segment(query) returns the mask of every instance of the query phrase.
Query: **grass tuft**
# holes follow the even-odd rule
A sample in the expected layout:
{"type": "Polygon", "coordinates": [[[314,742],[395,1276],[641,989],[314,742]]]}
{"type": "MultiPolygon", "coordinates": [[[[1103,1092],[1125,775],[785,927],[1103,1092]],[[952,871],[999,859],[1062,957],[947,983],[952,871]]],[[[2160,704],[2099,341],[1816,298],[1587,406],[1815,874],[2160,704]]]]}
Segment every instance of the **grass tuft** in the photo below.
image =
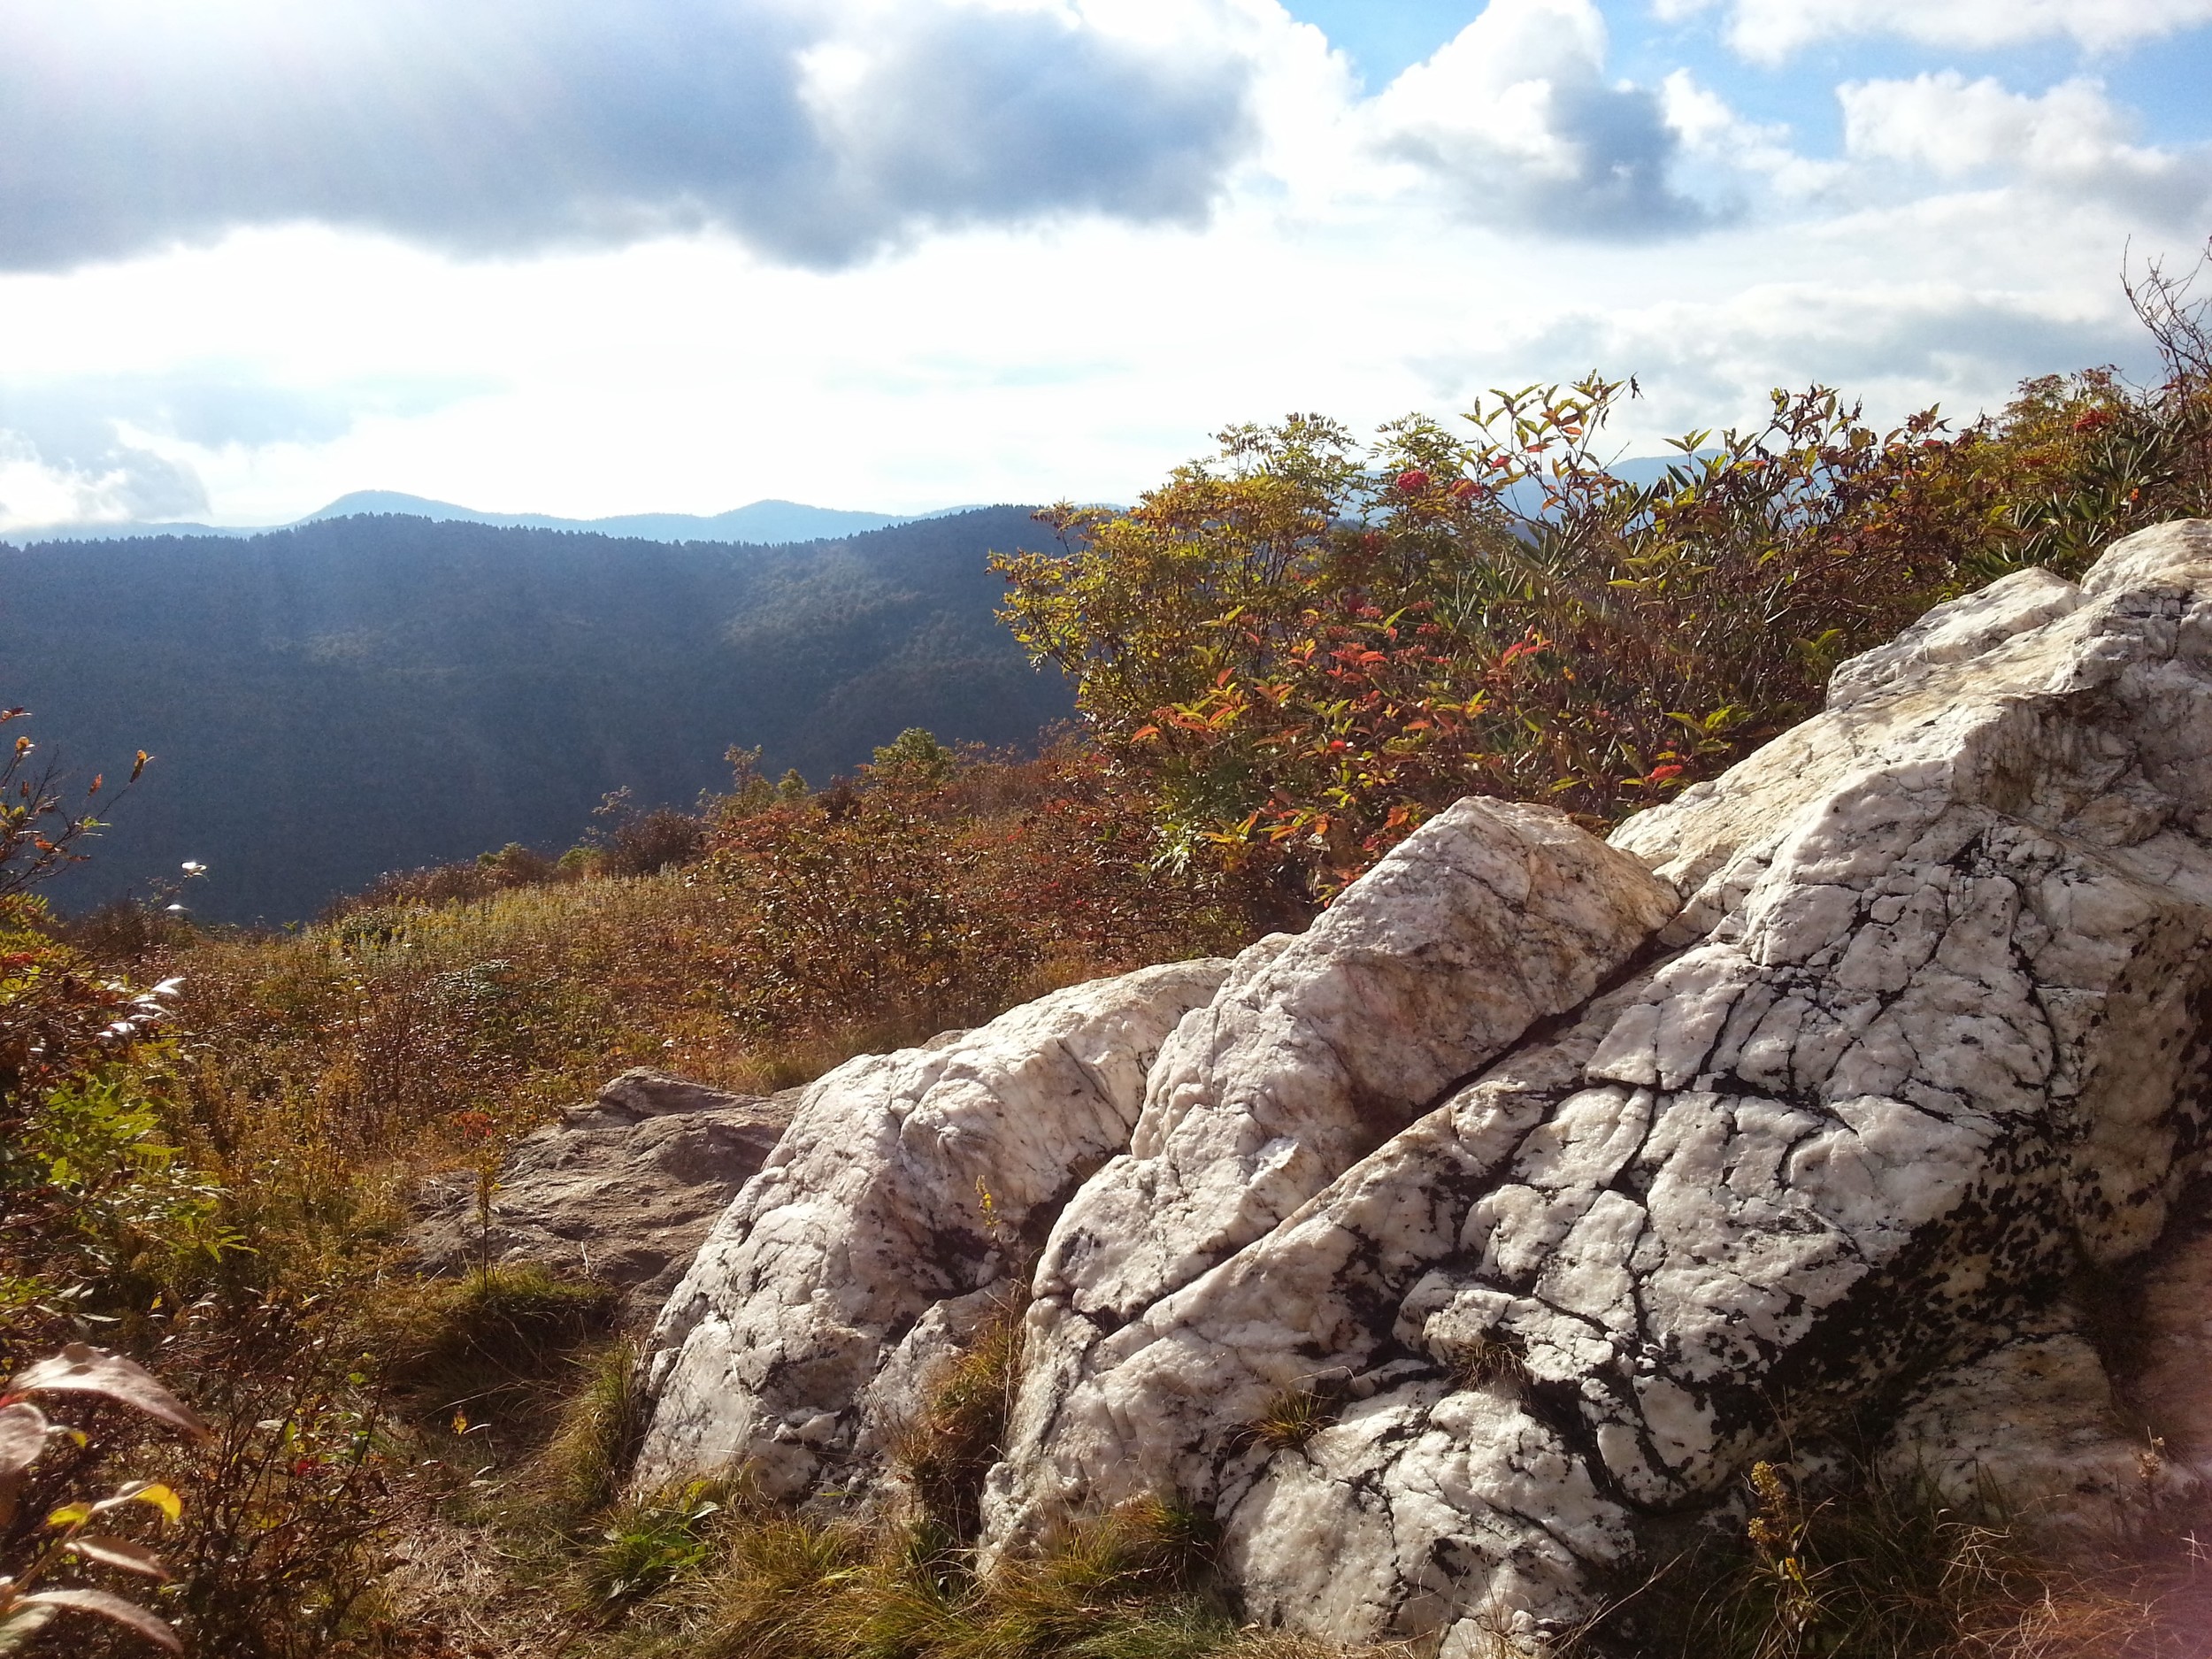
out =
{"type": "Polygon", "coordinates": [[[733,1494],[725,1482],[695,1481],[623,1501],[611,1510],[585,1557],[580,1576],[588,1607],[602,1609],[640,1599],[692,1572],[708,1559],[715,1549],[717,1521],[725,1514],[733,1494]]]}
{"type": "Polygon", "coordinates": [[[981,1493],[986,1474],[999,1455],[1019,1374],[1025,1300],[1011,1289],[977,1327],[969,1342],[937,1378],[923,1413],[892,1436],[889,1450],[893,1465],[905,1479],[926,1520],[958,1538],[972,1538],[979,1530],[981,1493]]]}
{"type": "Polygon", "coordinates": [[[1340,1403],[1333,1391],[1310,1383],[1277,1392],[1248,1426],[1251,1438],[1273,1449],[1287,1449],[1303,1446],[1317,1434],[1335,1422],[1340,1403]]]}
{"type": "Polygon", "coordinates": [[[640,1384],[641,1344],[622,1339],[586,1353],[576,1361],[582,1386],[563,1405],[552,1433],[535,1466],[539,1482],[558,1525],[572,1526],[615,1502],[647,1427],[646,1402],[640,1384]]]}
{"type": "Polygon", "coordinates": [[[455,1280],[432,1283],[410,1300],[394,1296],[388,1311],[397,1323],[385,1333],[385,1351],[390,1357],[390,1381],[417,1417],[446,1423],[457,1437],[497,1417],[526,1417],[542,1439],[560,1395],[564,1363],[579,1348],[605,1335],[618,1303],[613,1289],[597,1282],[557,1278],[536,1263],[496,1265],[455,1280]]]}

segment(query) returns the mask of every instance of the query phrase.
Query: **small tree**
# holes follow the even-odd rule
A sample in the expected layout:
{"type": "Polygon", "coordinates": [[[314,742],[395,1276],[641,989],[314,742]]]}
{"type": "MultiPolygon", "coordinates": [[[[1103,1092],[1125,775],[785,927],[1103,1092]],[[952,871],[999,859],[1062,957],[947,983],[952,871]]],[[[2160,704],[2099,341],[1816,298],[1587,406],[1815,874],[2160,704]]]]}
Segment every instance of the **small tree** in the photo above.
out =
{"type": "MultiPolygon", "coordinates": [[[[18,733],[0,746],[0,901],[19,895],[85,856],[77,845],[104,826],[88,808],[103,789],[104,775],[95,775],[85,792],[86,810],[73,816],[65,804],[65,777],[58,759],[35,760],[38,747],[28,735],[18,733]]],[[[0,709],[0,727],[27,718],[29,711],[21,707],[0,709]]],[[[136,783],[151,758],[142,750],[137,752],[127,787],[136,783]]]]}
{"type": "Polygon", "coordinates": [[[957,757],[924,728],[906,727],[891,744],[875,748],[872,763],[865,768],[872,782],[881,787],[912,790],[932,790],[942,785],[953,776],[957,757]]]}

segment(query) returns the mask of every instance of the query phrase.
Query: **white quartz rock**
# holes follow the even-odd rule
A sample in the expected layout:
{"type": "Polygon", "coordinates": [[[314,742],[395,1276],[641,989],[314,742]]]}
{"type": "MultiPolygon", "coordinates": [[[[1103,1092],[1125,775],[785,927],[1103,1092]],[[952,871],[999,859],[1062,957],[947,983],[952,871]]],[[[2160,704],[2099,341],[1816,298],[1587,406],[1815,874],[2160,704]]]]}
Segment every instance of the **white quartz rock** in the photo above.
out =
{"type": "Polygon", "coordinates": [[[1979,590],[1935,607],[1895,639],[1840,664],[1831,678],[1826,705],[1832,710],[1862,702],[1883,689],[1912,683],[1929,665],[1958,662],[1979,656],[2007,639],[2080,608],[2086,597],[2081,588],[2038,566],[2011,573],[1979,590]]]}
{"type": "MultiPolygon", "coordinates": [[[[2113,1270],[2152,1248],[2202,1158],[2212,1028],[2212,526],[2181,525],[2131,539],[2079,590],[2019,581],[1987,627],[1945,622],[1913,662],[1615,837],[1693,899],[1665,934],[1677,947],[1345,1167],[1260,1204],[1214,1204],[1213,1169],[1257,1179],[1295,1165],[1251,1130],[1300,1055],[1292,954],[1237,977],[1162,1053],[1137,1141],[1067,1208],[1040,1277],[1013,1434],[985,1506],[997,1548],[1049,1535],[1068,1516],[1140,1491],[1179,1492],[1221,1518],[1229,1567],[1256,1614],[1335,1640],[1441,1637],[1445,1652],[1477,1652],[1495,1629],[1532,1647],[1595,1607],[1598,1586],[1635,1556],[1640,1523],[1723,1501],[1748,1463],[1855,1411],[1909,1407],[1895,1445],[1950,1483],[1983,1466],[2041,1500],[2071,1480],[2083,1517],[2124,1486],[2130,1459],[2095,1354],[2054,1317],[2085,1270],[2113,1270]],[[1297,1446],[1272,1445],[1258,1428],[1300,1393],[1325,1400],[1335,1421],[1297,1446]],[[1975,1399],[2008,1413],[2001,1434],[1970,1429],[1975,1399]]],[[[1502,997],[1501,1026],[1522,1017],[1516,990],[1467,972],[1428,1019],[1463,1032],[1485,1017],[1464,1002],[1502,997]]]]}
{"type": "Polygon", "coordinates": [[[780,1491],[864,1481],[885,1420],[1004,1286],[1005,1228],[1048,1240],[1036,1273],[1012,1425],[983,1502],[987,1548],[1018,1552],[1081,1515],[1142,1492],[1182,1497],[1219,1519],[1224,1567],[1250,1617],[1338,1641],[1434,1640],[1445,1659],[1542,1646],[1592,1610],[1657,1537],[1727,1502],[1748,1464],[1858,1420],[1895,1425],[1886,1458],[1957,1492],[1986,1474],[2078,1532],[2212,1458],[2201,1243],[2147,1288],[2153,1366],[2127,1402],[2173,1430],[2172,1473],[2141,1463],[2070,1300],[2085,1283],[2124,1277],[2202,1219],[2177,1216],[2212,1137],[2212,524],[2182,523],[2119,542],[2078,588],[2030,573],[1938,611],[1900,642],[1845,665],[1827,711],[1600,844],[1540,810],[1463,802],[1390,856],[1310,930],[1141,995],[1084,987],[930,1052],[853,1064],[818,1086],[773,1161],[744,1191],[664,1317],[648,1469],[671,1471],[744,1455],[780,1491]]]}
{"type": "Polygon", "coordinates": [[[664,1310],[652,1340],[648,1383],[656,1402],[637,1476],[644,1484],[746,1461],[772,1494],[795,1497],[867,1457],[930,1366],[932,1338],[949,1352],[1079,1183],[1128,1141],[1149,1064],[1175,1022],[1211,998],[1229,964],[1206,960],[1150,969],[1054,993],[972,1032],[952,1033],[920,1048],[849,1061],[808,1088],[776,1153],[733,1201],[664,1310]],[[885,1388],[871,1388],[895,1353],[885,1388]]]}
{"type": "Polygon", "coordinates": [[[2112,1381],[2094,1348],[2079,1333],[2061,1330],[2016,1336],[1923,1385],[1905,1405],[1881,1450],[1877,1466],[1888,1479],[1900,1484],[1925,1479],[1953,1503],[1970,1504],[1993,1489],[2002,1494],[2015,1523],[2051,1547],[2103,1541],[2144,1519],[2154,1504],[2185,1491],[2192,1484],[2187,1472],[2162,1455],[2147,1435],[2131,1431],[2116,1401],[2112,1381]]]}
{"type": "Polygon", "coordinates": [[[1035,1283],[1040,1295],[1086,1317],[1123,1318],[1182,1285],[1279,1222],[1340,1171],[1434,1103],[1445,1087],[1496,1056],[1538,1020],[1573,1009],[1648,940],[1676,908],[1672,891],[1554,811],[1471,796],[1432,820],[1358,881],[1302,936],[1246,954],[1210,1006],[1176,1032],[1156,1064],[1129,1151],[1087,1185],[1056,1225],[1035,1283]]]}

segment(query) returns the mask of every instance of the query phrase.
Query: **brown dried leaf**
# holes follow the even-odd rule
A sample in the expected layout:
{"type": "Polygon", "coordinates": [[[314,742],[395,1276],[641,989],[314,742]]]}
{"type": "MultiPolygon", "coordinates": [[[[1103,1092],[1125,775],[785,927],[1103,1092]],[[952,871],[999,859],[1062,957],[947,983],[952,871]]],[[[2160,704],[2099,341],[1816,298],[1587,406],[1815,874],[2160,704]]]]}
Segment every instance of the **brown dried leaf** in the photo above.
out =
{"type": "Polygon", "coordinates": [[[142,1367],[127,1358],[78,1342],[65,1348],[60,1355],[35,1363],[18,1375],[7,1386],[12,1394],[65,1392],[88,1394],[122,1402],[196,1439],[204,1440],[213,1438],[203,1420],[142,1367]]]}
{"type": "Polygon", "coordinates": [[[107,1592],[86,1588],[69,1588],[39,1592],[22,1598],[22,1605],[86,1612],[123,1624],[169,1652],[181,1654],[183,1647],[174,1631],[165,1620],[127,1599],[107,1592]]]}

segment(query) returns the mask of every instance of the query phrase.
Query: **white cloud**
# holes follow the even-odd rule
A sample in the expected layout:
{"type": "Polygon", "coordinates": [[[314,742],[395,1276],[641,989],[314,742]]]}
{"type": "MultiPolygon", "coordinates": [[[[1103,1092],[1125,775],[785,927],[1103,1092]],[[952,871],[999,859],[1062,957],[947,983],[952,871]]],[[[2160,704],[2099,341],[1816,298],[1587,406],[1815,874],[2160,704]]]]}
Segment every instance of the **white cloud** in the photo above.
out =
{"type": "Polygon", "coordinates": [[[1847,154],[1855,160],[1893,163],[1927,171],[1944,181],[2007,176],[2023,180],[2040,193],[2124,198],[2153,221],[2188,228],[2212,207],[2212,151],[2138,146],[2131,142],[2131,124],[2094,80],[2075,79],[2033,96],[2012,91],[1991,77],[1970,81],[1948,70],[1908,79],[1853,82],[1839,88],[1847,154]]]}
{"type": "Polygon", "coordinates": [[[1663,119],[1678,136],[1685,154],[1699,162],[1708,176],[1763,178],[1784,200],[1804,200],[1831,195],[1846,180],[1847,163],[1807,157],[1794,149],[1791,129],[1786,125],[1745,121],[1719,95],[1700,83],[1689,71],[1677,68],[1665,77],[1659,88],[1663,119]]]}
{"type": "Polygon", "coordinates": [[[1726,11],[1725,37],[1735,50],[1754,61],[1772,64],[1823,41],[1860,35],[1886,35],[1939,47],[1988,49],[2049,39],[2069,40],[2092,51],[2109,50],[2212,23],[2212,0],[1656,0],[1660,17],[1675,19],[1718,8],[1726,11]]]}
{"type": "Polygon", "coordinates": [[[1838,89],[1845,121],[1846,149],[1853,156],[1917,164],[1951,179],[2000,165],[2040,172],[2094,170],[2121,160],[2147,165],[2156,157],[2126,144],[2124,125],[2094,81],[2071,80],[2039,96],[2011,92],[1992,77],[1969,81],[1954,70],[1912,78],[1847,83],[1838,89]]]}
{"type": "Polygon", "coordinates": [[[134,440],[137,434],[119,431],[97,457],[80,461],[53,461],[25,434],[0,428],[0,535],[45,526],[174,518],[207,510],[208,498],[198,477],[134,440]]]}
{"type": "Polygon", "coordinates": [[[1705,209],[1677,190],[1669,175],[1678,142],[1657,93],[1604,78],[1608,32],[1592,0],[1491,0],[1480,15],[1430,58],[1408,69],[1372,103],[1370,117],[1386,152],[1419,165],[1447,184],[1469,218],[1530,226],[1567,235],[1640,238],[1694,227],[1706,218],[1705,209]]]}
{"type": "Polygon", "coordinates": [[[159,0],[12,0],[0,19],[0,265],[48,269],[216,237],[233,227],[312,220],[370,228],[479,254],[616,242],[701,227],[722,228],[781,258],[823,266],[848,264],[935,228],[1090,212],[1143,222],[1201,219],[1251,142],[1248,0],[644,0],[621,6],[544,4],[542,0],[227,0],[181,7],[159,0]]]}
{"type": "MultiPolygon", "coordinates": [[[[1963,411],[2002,399],[2016,375],[2124,357],[2134,336],[2114,281],[2123,243],[2184,258],[2202,233],[2202,157],[2146,145],[2093,82],[2030,96],[1953,75],[1858,83],[1847,95],[1847,150],[1811,159],[1788,129],[1743,119],[1723,78],[1623,85],[1589,0],[1496,0],[1452,42],[1371,99],[1321,34],[1258,0],[651,0],[645,23],[677,4],[810,21],[806,51],[785,65],[813,168],[824,197],[808,235],[887,238],[881,257],[795,263],[783,221],[740,195],[709,196],[692,220],[640,185],[689,178],[711,134],[698,107],[667,112],[681,167],[591,124],[674,82],[628,47],[567,130],[422,187],[432,207],[318,226],[288,219],[66,269],[0,271],[0,428],[19,434],[0,460],[1,521],[136,513],[181,479],[221,523],[284,521],[350,489],[386,487],[511,512],[715,511],[766,495],[902,511],[967,501],[1131,497],[1229,422],[1319,407],[1363,426],[1417,406],[1446,412],[1487,387],[1601,370],[1645,377],[1625,436],[1647,454],[1665,433],[1759,416],[1769,385],[1832,378],[1893,414],[1933,397],[1963,411]],[[1055,89],[1067,65],[1175,59],[1232,68],[1233,134],[1231,146],[1112,150],[1133,114],[1055,89]],[[666,209],[544,247],[575,180],[666,209]],[[931,56],[997,29],[1032,30],[1033,58],[931,56]],[[501,211],[448,234],[465,186],[501,211]],[[1037,96],[963,118],[1025,73],[1037,96]],[[1096,118],[1103,172],[1082,136],[1096,118]]],[[[567,47],[498,92],[524,111],[557,108],[567,47]]],[[[170,49],[193,18],[238,15],[274,0],[211,0],[190,12],[138,0],[170,49]]],[[[0,224],[23,178],[0,146],[0,224]]],[[[187,156],[173,193],[190,204],[207,185],[187,156]]],[[[158,179],[129,182],[119,213],[159,197],[158,179]]],[[[432,153],[411,127],[396,155],[410,168],[432,153]]]]}

